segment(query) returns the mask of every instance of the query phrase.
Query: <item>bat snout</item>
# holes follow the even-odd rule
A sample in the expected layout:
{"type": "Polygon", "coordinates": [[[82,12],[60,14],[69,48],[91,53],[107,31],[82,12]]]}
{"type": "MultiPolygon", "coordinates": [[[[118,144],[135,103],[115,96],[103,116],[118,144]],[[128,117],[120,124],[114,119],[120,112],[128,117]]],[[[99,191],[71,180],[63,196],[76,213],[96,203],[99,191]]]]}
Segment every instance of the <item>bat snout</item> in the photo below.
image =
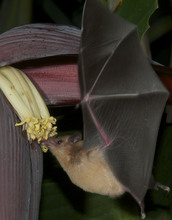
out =
{"type": "Polygon", "coordinates": [[[50,138],[44,142],[45,146],[49,148],[54,147],[56,144],[56,138],[52,137],[50,138]]]}
{"type": "Polygon", "coordinates": [[[73,144],[78,142],[82,140],[82,136],[80,132],[76,132],[78,133],[74,133],[74,134],[70,136],[68,140],[70,144],[73,144]]]}

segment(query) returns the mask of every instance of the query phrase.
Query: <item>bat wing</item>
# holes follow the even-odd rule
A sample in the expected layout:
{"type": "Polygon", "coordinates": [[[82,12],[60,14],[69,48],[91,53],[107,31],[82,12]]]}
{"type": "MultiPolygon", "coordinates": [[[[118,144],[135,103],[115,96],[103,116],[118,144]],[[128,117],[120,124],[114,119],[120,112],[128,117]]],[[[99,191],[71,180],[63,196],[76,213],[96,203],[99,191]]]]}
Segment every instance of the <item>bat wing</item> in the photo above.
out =
{"type": "Polygon", "coordinates": [[[164,106],[168,96],[168,92],[161,83],[142,52],[136,26],[111,13],[96,0],[87,0],[85,5],[82,26],[82,32],[79,59],[79,75],[81,90],[84,127],[84,147],[86,148],[98,146],[105,149],[105,157],[114,174],[125,188],[137,201],[140,205],[142,203],[150,182],[158,130],[164,106]]]}

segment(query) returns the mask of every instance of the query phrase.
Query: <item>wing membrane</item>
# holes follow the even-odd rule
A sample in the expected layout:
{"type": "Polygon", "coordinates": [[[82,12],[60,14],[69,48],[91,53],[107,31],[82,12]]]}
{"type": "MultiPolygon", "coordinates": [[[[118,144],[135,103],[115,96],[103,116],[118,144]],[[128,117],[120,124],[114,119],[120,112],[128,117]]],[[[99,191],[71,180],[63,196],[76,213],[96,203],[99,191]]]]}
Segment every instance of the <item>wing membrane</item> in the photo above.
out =
{"type": "Polygon", "coordinates": [[[87,0],[84,13],[81,40],[81,45],[79,57],[79,75],[82,93],[82,103],[84,119],[84,148],[99,146],[105,148],[105,156],[109,165],[126,190],[131,193],[136,200],[141,204],[148,188],[151,177],[152,167],[158,131],[161,117],[168,95],[167,91],[159,80],[142,52],[137,32],[136,26],[125,21],[117,16],[112,14],[96,0],[87,0]]]}

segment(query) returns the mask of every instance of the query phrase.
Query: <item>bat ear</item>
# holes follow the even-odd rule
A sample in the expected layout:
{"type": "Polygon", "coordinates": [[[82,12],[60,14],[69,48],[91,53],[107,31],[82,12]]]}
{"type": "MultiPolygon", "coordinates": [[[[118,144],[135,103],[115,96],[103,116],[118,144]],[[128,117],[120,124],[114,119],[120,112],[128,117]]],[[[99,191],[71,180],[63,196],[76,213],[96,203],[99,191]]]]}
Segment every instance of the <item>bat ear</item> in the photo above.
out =
{"type": "Polygon", "coordinates": [[[73,144],[81,140],[82,140],[82,136],[80,132],[76,132],[78,133],[75,133],[69,137],[69,143],[72,144],[73,144]]]}

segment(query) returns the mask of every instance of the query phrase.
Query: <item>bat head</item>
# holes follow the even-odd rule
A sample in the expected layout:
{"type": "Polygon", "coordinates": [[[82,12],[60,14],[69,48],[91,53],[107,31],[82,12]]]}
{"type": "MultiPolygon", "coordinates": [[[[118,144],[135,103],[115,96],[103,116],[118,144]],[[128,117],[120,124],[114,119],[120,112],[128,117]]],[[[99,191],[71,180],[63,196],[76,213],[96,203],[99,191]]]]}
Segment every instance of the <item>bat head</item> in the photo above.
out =
{"type": "Polygon", "coordinates": [[[52,153],[58,160],[58,161],[61,160],[65,161],[69,159],[66,158],[70,158],[73,153],[73,152],[77,151],[82,148],[83,144],[82,137],[81,133],[78,132],[71,135],[60,136],[56,138],[50,138],[46,141],[46,145],[52,153]]]}
{"type": "Polygon", "coordinates": [[[69,135],[61,136],[54,138],[56,137],[49,138],[45,143],[46,146],[51,149],[52,148],[61,148],[65,147],[70,146],[77,143],[78,142],[82,140],[82,136],[80,132],[76,132],[78,133],[74,133],[73,135],[69,135]]]}

